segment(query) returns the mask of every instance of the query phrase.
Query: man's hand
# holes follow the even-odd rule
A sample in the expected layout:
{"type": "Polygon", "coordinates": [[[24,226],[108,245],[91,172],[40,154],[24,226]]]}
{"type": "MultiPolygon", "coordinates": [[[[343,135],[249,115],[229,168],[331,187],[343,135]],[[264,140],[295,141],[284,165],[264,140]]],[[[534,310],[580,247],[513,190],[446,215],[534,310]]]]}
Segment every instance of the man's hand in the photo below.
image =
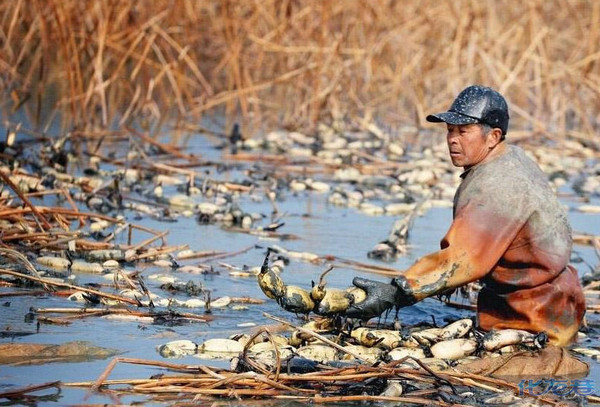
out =
{"type": "Polygon", "coordinates": [[[353,285],[364,290],[367,295],[366,299],[359,303],[351,305],[346,312],[346,317],[359,318],[365,320],[381,315],[385,311],[394,307],[402,307],[411,305],[416,301],[403,277],[393,279],[391,283],[386,283],[355,277],[353,280],[353,285]]]}
{"type": "Polygon", "coordinates": [[[365,320],[378,316],[385,311],[396,305],[398,287],[391,284],[355,277],[353,280],[353,285],[364,290],[367,295],[366,299],[359,303],[351,305],[346,312],[346,316],[353,318],[359,318],[365,320]]]}

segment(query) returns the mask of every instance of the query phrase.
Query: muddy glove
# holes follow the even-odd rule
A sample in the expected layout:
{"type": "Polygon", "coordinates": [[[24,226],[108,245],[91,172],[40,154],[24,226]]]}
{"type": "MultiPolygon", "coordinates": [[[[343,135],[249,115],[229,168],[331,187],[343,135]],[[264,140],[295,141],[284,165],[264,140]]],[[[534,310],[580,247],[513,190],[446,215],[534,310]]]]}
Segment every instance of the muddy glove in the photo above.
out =
{"type": "Polygon", "coordinates": [[[346,316],[353,318],[359,318],[365,320],[381,315],[385,311],[394,307],[402,307],[410,305],[416,302],[404,278],[394,278],[391,283],[386,283],[355,277],[353,280],[353,285],[364,290],[368,297],[363,301],[359,303],[351,305],[346,312],[346,316]]]}

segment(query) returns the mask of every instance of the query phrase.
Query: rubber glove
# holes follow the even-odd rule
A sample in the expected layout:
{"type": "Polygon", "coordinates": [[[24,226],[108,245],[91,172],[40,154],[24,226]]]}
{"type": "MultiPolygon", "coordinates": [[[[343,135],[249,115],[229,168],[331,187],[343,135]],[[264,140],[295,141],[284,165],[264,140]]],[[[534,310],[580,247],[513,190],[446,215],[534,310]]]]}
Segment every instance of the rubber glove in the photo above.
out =
{"type": "Polygon", "coordinates": [[[401,277],[392,279],[391,283],[387,283],[356,277],[353,280],[353,285],[364,290],[367,295],[366,299],[359,303],[351,305],[346,312],[346,317],[357,318],[365,320],[381,315],[385,311],[395,307],[402,307],[410,305],[417,301],[412,294],[404,278],[401,277]]]}

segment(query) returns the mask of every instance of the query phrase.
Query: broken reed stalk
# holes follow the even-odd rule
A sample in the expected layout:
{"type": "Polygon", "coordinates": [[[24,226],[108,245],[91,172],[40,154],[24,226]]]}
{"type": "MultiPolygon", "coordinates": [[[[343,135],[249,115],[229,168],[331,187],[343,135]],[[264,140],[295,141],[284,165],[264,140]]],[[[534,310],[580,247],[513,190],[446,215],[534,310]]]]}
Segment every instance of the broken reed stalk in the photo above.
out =
{"type": "Polygon", "coordinates": [[[114,275],[114,281],[115,287],[119,287],[118,279],[123,279],[126,283],[129,288],[133,289],[137,289],[137,287],[134,282],[127,274],[123,269],[118,269],[116,273],[114,275]]]}
{"type": "Polygon", "coordinates": [[[272,231],[263,230],[257,229],[247,229],[240,227],[229,226],[225,228],[225,230],[238,233],[243,233],[255,236],[268,238],[282,240],[299,240],[300,238],[299,236],[294,234],[288,233],[283,233],[272,231]]]}
{"type": "Polygon", "coordinates": [[[40,324],[55,325],[70,325],[73,320],[78,320],[94,316],[102,316],[107,315],[107,312],[99,311],[95,313],[90,313],[79,315],[75,315],[67,317],[48,317],[38,316],[37,320],[40,324]]]}
{"type": "Polygon", "coordinates": [[[0,274],[10,275],[14,277],[20,278],[36,282],[50,286],[60,287],[72,289],[100,296],[101,297],[118,301],[134,305],[139,305],[138,301],[112,294],[103,292],[96,290],[65,283],[53,281],[50,281],[44,278],[31,276],[11,270],[3,269],[0,268],[0,274]]]}
{"type": "Polygon", "coordinates": [[[349,268],[357,270],[370,272],[375,274],[394,277],[400,273],[400,270],[391,268],[389,267],[373,265],[352,260],[346,259],[341,258],[336,256],[325,256],[326,261],[336,261],[344,266],[341,266],[334,264],[334,266],[339,267],[344,267],[349,268]]]}
{"type": "Polygon", "coordinates": [[[395,222],[388,236],[388,241],[396,246],[395,248],[399,251],[406,245],[410,231],[415,219],[423,205],[432,197],[436,190],[432,189],[417,203],[411,211],[402,218],[395,222]]]}
{"type": "Polygon", "coordinates": [[[130,127],[126,126],[127,131],[136,136],[142,139],[143,141],[153,145],[153,146],[157,147],[166,153],[170,154],[178,158],[189,160],[196,160],[198,157],[182,153],[177,149],[172,146],[165,144],[161,143],[146,135],[130,127]]]}
{"type": "Polygon", "coordinates": [[[55,313],[70,314],[69,316],[63,317],[44,317],[38,316],[37,319],[41,323],[64,325],[68,325],[74,320],[82,319],[92,317],[99,317],[109,315],[120,315],[130,317],[149,318],[154,319],[158,317],[172,316],[170,317],[185,319],[190,321],[209,322],[213,317],[181,312],[158,312],[146,311],[148,312],[119,308],[105,308],[101,309],[95,308],[37,308],[32,310],[38,314],[46,314],[55,313]]]}
{"type": "MultiPolygon", "coordinates": [[[[262,327],[253,334],[247,342],[242,351],[241,358],[249,365],[257,368],[262,371],[268,375],[269,373],[264,369],[252,360],[251,358],[247,357],[247,353],[255,338],[259,336],[263,332],[267,334],[269,341],[273,347],[275,354],[276,361],[275,362],[276,369],[274,375],[274,381],[277,382],[281,371],[281,355],[276,342],[270,330],[266,327],[262,327]]],[[[287,390],[296,391],[302,391],[302,390],[286,387],[287,390]]],[[[273,385],[272,383],[269,384],[273,385]]]]}
{"type": "Polygon", "coordinates": [[[144,247],[152,243],[158,239],[163,239],[163,243],[164,245],[164,240],[163,238],[169,234],[168,230],[165,231],[160,233],[159,233],[152,237],[144,241],[143,241],[136,245],[131,248],[131,250],[136,251],[143,247],[144,247]]]}
{"type": "Polygon", "coordinates": [[[133,256],[129,259],[130,261],[146,259],[147,258],[158,257],[158,256],[171,253],[189,248],[190,247],[186,244],[182,245],[165,247],[161,249],[158,249],[152,252],[149,252],[133,256]]]}
{"type": "MultiPolygon", "coordinates": [[[[107,221],[116,224],[124,224],[124,221],[110,216],[97,213],[85,212],[59,207],[48,207],[38,206],[35,210],[31,207],[27,208],[15,208],[0,210],[0,218],[5,218],[9,216],[16,216],[31,213],[50,214],[54,215],[58,214],[81,220],[87,218],[93,218],[107,221]]],[[[164,238],[169,232],[168,231],[160,232],[144,226],[136,224],[129,224],[131,228],[149,233],[155,236],[139,244],[132,246],[137,250],[153,242],[158,239],[164,238]]],[[[83,242],[78,240],[77,245],[82,243],[93,246],[97,245],[99,249],[111,246],[102,242],[83,242]]],[[[57,235],[66,235],[80,233],[75,231],[72,232],[66,231],[64,232],[53,232],[57,235]]],[[[28,234],[20,235],[9,235],[9,239],[13,239],[27,237],[28,234]]],[[[44,245],[51,245],[57,243],[50,241],[44,245]]],[[[169,248],[171,249],[163,249],[173,251],[178,249],[169,248]]],[[[151,255],[145,255],[145,257],[138,257],[140,258],[151,257],[151,255]]],[[[39,236],[43,236],[41,233],[39,236]]]]}
{"type": "Polygon", "coordinates": [[[596,236],[591,234],[575,233],[573,235],[573,243],[576,244],[595,246],[596,242],[596,241],[600,241],[600,236],[596,236]]]}
{"type": "MultiPolygon", "coordinates": [[[[515,392],[520,391],[519,386],[513,383],[500,379],[488,376],[479,375],[471,373],[447,371],[448,372],[443,372],[445,376],[462,379],[468,379],[474,385],[481,388],[494,387],[492,386],[486,386],[482,385],[482,382],[487,383],[509,389],[515,392]]],[[[536,396],[539,400],[552,405],[558,404],[560,403],[546,396],[542,395],[543,396],[536,396]]],[[[528,390],[523,393],[529,395],[533,395],[528,390]]],[[[496,388],[496,393],[501,391],[497,388],[496,388]]]]}
{"type": "Polygon", "coordinates": [[[43,233],[46,229],[50,229],[51,226],[44,216],[37,210],[36,206],[32,204],[29,200],[12,181],[9,176],[0,171],[0,177],[13,191],[21,200],[24,204],[30,208],[33,213],[35,217],[36,221],[41,222],[40,228],[43,233]]]}
{"type": "Polygon", "coordinates": [[[0,298],[10,297],[25,296],[40,296],[45,295],[49,292],[46,290],[40,290],[36,291],[30,290],[26,290],[28,291],[22,291],[4,292],[0,293],[0,298]]]}
{"type": "MultiPolygon", "coordinates": [[[[362,396],[317,396],[313,397],[303,396],[279,395],[274,395],[264,394],[265,397],[268,396],[273,399],[285,402],[293,401],[313,403],[329,403],[352,402],[358,402],[362,401],[367,402],[387,401],[392,402],[397,402],[403,404],[407,404],[428,405],[441,407],[460,406],[466,407],[464,405],[454,404],[417,397],[403,396],[398,397],[370,396],[366,395],[362,396]]],[[[173,400],[169,398],[163,401],[167,401],[178,402],[174,405],[178,407],[196,406],[196,402],[183,402],[179,400],[173,400]]],[[[157,402],[162,401],[155,398],[157,402]]]]}
{"type": "MultiPolygon", "coordinates": [[[[293,397],[293,399],[310,401],[316,403],[330,403],[353,402],[371,402],[384,401],[431,406],[448,407],[452,406],[459,407],[468,407],[469,405],[446,402],[423,398],[402,396],[397,397],[383,396],[357,395],[352,395],[350,396],[324,396],[302,397],[293,397]]],[[[281,399],[286,398],[291,400],[292,397],[288,396],[275,397],[281,399]]]]}
{"type": "MultiPolygon", "coordinates": [[[[85,155],[98,158],[103,162],[122,167],[127,168],[145,170],[153,170],[157,172],[175,173],[180,174],[190,175],[188,168],[207,166],[216,166],[217,162],[193,160],[190,159],[183,163],[178,162],[169,164],[163,163],[159,163],[147,162],[147,160],[137,161],[134,164],[125,159],[119,159],[107,157],[102,155],[97,152],[93,153],[88,152],[84,152],[85,155]]],[[[129,199],[134,200],[134,198],[130,198],[129,199]]]]}
{"type": "MultiPolygon", "coordinates": [[[[27,198],[39,197],[54,194],[59,195],[63,195],[73,210],[78,211],[78,209],[69,191],[65,187],[60,189],[55,189],[42,191],[32,192],[24,194],[27,198]]],[[[85,219],[86,218],[82,217],[79,219],[81,228],[85,225],[85,219]]]]}
{"type": "Polygon", "coordinates": [[[110,242],[115,239],[118,235],[122,233],[126,230],[131,230],[131,225],[128,223],[122,223],[112,232],[105,238],[104,237],[103,242],[107,243],[110,242]]]}
{"type": "Polygon", "coordinates": [[[74,235],[76,236],[71,236],[53,240],[45,242],[38,243],[36,242],[32,247],[34,250],[39,251],[45,248],[50,247],[60,247],[62,244],[80,240],[78,235],[74,235]]]}
{"type": "Polygon", "coordinates": [[[209,251],[205,251],[195,252],[193,253],[188,255],[178,256],[178,260],[189,260],[196,259],[205,258],[213,256],[225,254],[225,253],[221,251],[211,250],[207,250],[209,251]]]}
{"type": "MultiPolygon", "coordinates": [[[[445,371],[431,376],[431,372],[410,368],[394,367],[403,361],[395,361],[390,364],[373,367],[363,365],[350,368],[340,368],[329,371],[300,374],[280,374],[275,380],[253,372],[240,373],[224,370],[218,373],[205,366],[178,365],[141,359],[114,358],[95,382],[63,383],[67,386],[90,387],[89,392],[97,391],[102,385],[129,385],[133,387],[128,392],[147,394],[160,394],[169,393],[178,394],[181,399],[192,395],[223,396],[254,396],[313,401],[318,402],[334,402],[363,400],[368,401],[394,401],[417,404],[446,406],[457,405],[408,394],[400,397],[392,397],[368,395],[358,395],[338,396],[328,395],[326,388],[311,389],[292,387],[291,383],[301,383],[305,386],[311,383],[329,384],[335,386],[351,381],[363,382],[373,377],[422,381],[432,379],[445,382],[477,387],[492,392],[499,393],[508,389],[515,392],[519,390],[517,385],[499,379],[468,373],[445,371]],[[194,375],[190,377],[182,376],[162,376],[158,378],[108,380],[109,375],[118,363],[128,363],[159,367],[194,375]],[[311,393],[311,395],[302,395],[302,393],[311,393]]],[[[555,405],[560,402],[545,396],[535,398],[546,404],[555,405]]],[[[428,394],[434,395],[438,392],[433,388],[428,394]]]]}
{"type": "Polygon", "coordinates": [[[9,399],[16,398],[22,398],[28,394],[33,392],[50,388],[55,388],[59,389],[62,384],[60,381],[54,381],[52,382],[48,382],[40,384],[23,387],[0,393],[0,398],[5,398],[9,399]]]}
{"type": "Polygon", "coordinates": [[[150,360],[134,358],[126,358],[118,357],[113,359],[98,378],[93,384],[90,389],[89,392],[97,391],[110,374],[114,368],[119,363],[125,363],[149,366],[160,367],[176,371],[190,373],[198,373],[203,370],[200,367],[191,365],[179,365],[171,363],[154,361],[150,360]]]}
{"type": "Polygon", "coordinates": [[[12,234],[2,237],[2,241],[21,240],[37,240],[38,238],[42,238],[62,236],[73,236],[77,237],[81,235],[81,231],[53,231],[49,232],[45,232],[23,233],[12,234]]]}
{"type": "MultiPolygon", "coordinates": [[[[124,223],[124,221],[104,214],[92,212],[81,212],[65,208],[57,207],[37,206],[37,211],[43,214],[56,214],[68,216],[77,219],[82,217],[87,218],[93,218],[107,221],[115,224],[124,223]]],[[[13,215],[21,215],[33,212],[32,208],[12,208],[0,211],[0,218],[2,218],[13,215]]],[[[156,235],[165,232],[160,232],[141,225],[131,224],[132,228],[136,229],[156,235]]]]}
{"type": "MultiPolygon", "coordinates": [[[[219,252],[207,253],[200,257],[207,261],[211,261],[226,258],[234,257],[247,252],[253,249],[256,246],[252,245],[254,246],[249,246],[238,251],[232,252],[219,252]]],[[[200,264],[204,264],[204,262],[202,263],[198,263],[200,264]]]]}
{"type": "MultiPolygon", "coordinates": [[[[71,207],[75,212],[79,212],[79,210],[72,197],[68,190],[69,189],[63,188],[60,190],[63,196],[64,196],[71,207]]],[[[86,224],[86,219],[84,216],[80,217],[79,218],[79,226],[82,227],[86,224]]]]}
{"type": "MultiPolygon", "coordinates": [[[[0,247],[0,252],[19,261],[24,264],[25,268],[34,275],[34,277],[41,281],[43,279],[37,270],[33,265],[27,258],[26,256],[19,252],[15,250],[7,248],[0,247]]],[[[50,286],[42,281],[42,285],[45,290],[50,291],[50,286]]]]}
{"type": "MultiPolygon", "coordinates": [[[[40,214],[58,214],[72,217],[77,219],[78,217],[95,218],[113,223],[121,223],[123,221],[110,216],[98,213],[84,212],[75,211],[70,209],[59,207],[51,207],[37,206],[36,209],[40,214]]],[[[0,211],[0,218],[13,215],[18,215],[27,214],[35,211],[31,208],[12,208],[0,211]]],[[[149,230],[138,225],[137,227],[143,230],[149,230]]]]}

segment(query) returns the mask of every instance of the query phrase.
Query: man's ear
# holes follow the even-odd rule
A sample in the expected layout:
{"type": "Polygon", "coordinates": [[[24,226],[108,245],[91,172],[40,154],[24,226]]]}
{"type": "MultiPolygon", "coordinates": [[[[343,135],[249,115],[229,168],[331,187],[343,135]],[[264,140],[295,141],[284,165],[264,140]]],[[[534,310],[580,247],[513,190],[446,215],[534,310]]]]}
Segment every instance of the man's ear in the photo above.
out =
{"type": "Polygon", "coordinates": [[[490,150],[494,148],[498,144],[499,144],[502,138],[502,130],[498,128],[493,128],[487,135],[487,141],[488,147],[490,150]]]}

